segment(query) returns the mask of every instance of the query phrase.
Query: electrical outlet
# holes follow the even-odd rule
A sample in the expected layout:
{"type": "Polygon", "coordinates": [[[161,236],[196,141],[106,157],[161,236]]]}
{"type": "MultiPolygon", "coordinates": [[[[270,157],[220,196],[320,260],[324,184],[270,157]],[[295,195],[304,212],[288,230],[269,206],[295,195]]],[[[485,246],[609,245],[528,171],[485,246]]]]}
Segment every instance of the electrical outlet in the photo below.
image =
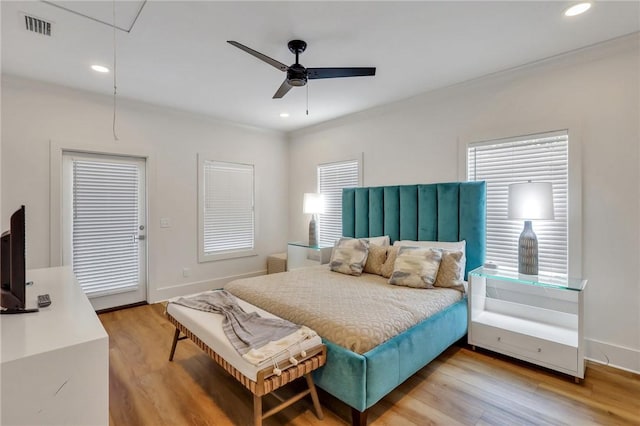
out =
{"type": "Polygon", "coordinates": [[[190,268],[185,268],[187,267],[183,268],[182,273],[184,278],[186,278],[190,276],[190,268]]]}
{"type": "Polygon", "coordinates": [[[171,218],[161,218],[160,223],[161,228],[168,228],[171,226],[170,219],[171,218]]]}

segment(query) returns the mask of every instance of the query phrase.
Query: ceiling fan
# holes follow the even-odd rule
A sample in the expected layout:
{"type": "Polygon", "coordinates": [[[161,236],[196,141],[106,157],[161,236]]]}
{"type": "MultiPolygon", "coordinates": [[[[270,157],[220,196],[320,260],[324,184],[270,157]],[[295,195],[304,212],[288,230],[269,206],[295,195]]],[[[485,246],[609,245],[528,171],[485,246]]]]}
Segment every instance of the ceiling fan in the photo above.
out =
{"type": "Polygon", "coordinates": [[[273,96],[274,99],[281,98],[293,87],[301,87],[306,85],[309,79],[318,79],[365,76],[374,76],[376,71],[376,67],[326,68],[306,68],[299,63],[299,54],[305,51],[307,43],[301,40],[292,40],[288,42],[288,47],[291,52],[295,54],[295,63],[289,66],[282,63],[235,41],[226,41],[230,44],[248,53],[282,71],[287,73],[285,80],[273,96]]]}

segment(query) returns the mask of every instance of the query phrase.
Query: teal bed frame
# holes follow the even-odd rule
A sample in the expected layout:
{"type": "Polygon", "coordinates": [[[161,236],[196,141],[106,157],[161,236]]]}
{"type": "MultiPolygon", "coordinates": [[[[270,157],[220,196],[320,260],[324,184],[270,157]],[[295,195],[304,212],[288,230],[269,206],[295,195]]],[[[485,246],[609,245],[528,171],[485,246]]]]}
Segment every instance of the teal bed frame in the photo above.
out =
{"type": "MultiPolygon", "coordinates": [[[[344,236],[360,238],[389,235],[392,243],[397,240],[451,241],[466,240],[466,263],[465,278],[470,270],[482,265],[485,259],[486,227],[486,182],[454,182],[416,185],[352,188],[344,189],[342,196],[342,227],[344,236]]],[[[328,341],[323,342],[327,345],[327,364],[314,373],[315,384],[352,407],[352,424],[365,425],[367,420],[367,410],[408,378],[430,362],[467,333],[467,303],[464,299],[367,352],[361,355],[328,341]]]]}

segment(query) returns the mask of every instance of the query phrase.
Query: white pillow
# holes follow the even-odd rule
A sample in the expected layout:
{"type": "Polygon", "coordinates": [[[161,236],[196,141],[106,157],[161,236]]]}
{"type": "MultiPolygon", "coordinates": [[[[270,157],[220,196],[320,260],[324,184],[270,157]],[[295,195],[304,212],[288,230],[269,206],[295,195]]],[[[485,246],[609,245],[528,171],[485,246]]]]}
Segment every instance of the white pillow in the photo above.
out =
{"type": "Polygon", "coordinates": [[[393,246],[397,246],[428,247],[453,251],[462,251],[464,254],[466,250],[466,241],[464,240],[457,242],[431,241],[419,241],[403,240],[399,240],[394,242],[393,246]]]}
{"type": "Polygon", "coordinates": [[[383,246],[385,247],[390,245],[390,237],[387,235],[384,236],[374,237],[360,238],[369,242],[369,244],[374,244],[379,246],[383,246]]]}
{"type": "MultiPolygon", "coordinates": [[[[374,237],[358,238],[368,243],[386,247],[386,246],[390,246],[390,237],[387,235],[383,236],[374,237]]],[[[341,238],[336,240],[334,243],[334,247],[340,240],[341,239],[353,239],[353,237],[348,237],[342,236],[341,238]]]]}

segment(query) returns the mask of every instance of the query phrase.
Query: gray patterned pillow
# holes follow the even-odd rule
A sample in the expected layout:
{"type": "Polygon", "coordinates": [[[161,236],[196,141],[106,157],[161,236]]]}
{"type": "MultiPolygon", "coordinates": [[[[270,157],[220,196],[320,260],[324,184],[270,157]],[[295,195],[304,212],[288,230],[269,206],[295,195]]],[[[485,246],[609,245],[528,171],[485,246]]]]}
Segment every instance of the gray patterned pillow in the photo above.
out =
{"type": "Polygon", "coordinates": [[[358,276],[361,275],[368,256],[369,243],[361,239],[349,238],[341,238],[336,244],[331,255],[330,268],[333,271],[345,274],[358,276]]]}
{"type": "Polygon", "coordinates": [[[437,249],[429,248],[407,247],[400,247],[394,266],[394,270],[389,281],[390,284],[405,286],[416,288],[432,288],[435,281],[442,256],[442,251],[437,249]]]}
{"type": "Polygon", "coordinates": [[[465,261],[464,253],[461,251],[455,251],[443,250],[442,258],[434,286],[439,287],[453,288],[464,293],[464,287],[463,283],[464,279],[465,261]]]}

